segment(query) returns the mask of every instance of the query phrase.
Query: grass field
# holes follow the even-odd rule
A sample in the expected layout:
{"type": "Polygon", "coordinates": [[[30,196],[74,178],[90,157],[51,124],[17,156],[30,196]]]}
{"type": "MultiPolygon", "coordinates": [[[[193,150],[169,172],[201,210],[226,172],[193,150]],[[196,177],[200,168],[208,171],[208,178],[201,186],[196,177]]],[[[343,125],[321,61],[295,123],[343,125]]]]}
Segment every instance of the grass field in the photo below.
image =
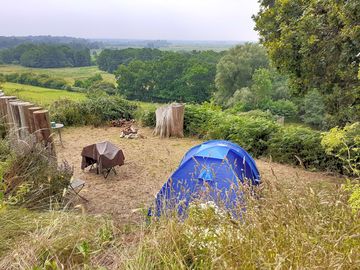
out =
{"type": "Polygon", "coordinates": [[[7,83],[4,83],[2,87],[6,95],[13,95],[21,99],[35,103],[44,106],[49,105],[59,99],[65,98],[76,101],[83,100],[86,98],[85,94],[54,89],[25,85],[13,83],[7,83]]]}
{"type": "Polygon", "coordinates": [[[85,79],[90,77],[96,74],[101,74],[104,80],[108,82],[115,83],[116,81],[114,75],[103,71],[99,70],[97,66],[82,67],[66,68],[31,68],[25,67],[18,65],[0,65],[0,73],[6,74],[32,72],[38,74],[46,74],[50,76],[62,78],[68,82],[69,84],[73,85],[75,79],[85,79]]]}

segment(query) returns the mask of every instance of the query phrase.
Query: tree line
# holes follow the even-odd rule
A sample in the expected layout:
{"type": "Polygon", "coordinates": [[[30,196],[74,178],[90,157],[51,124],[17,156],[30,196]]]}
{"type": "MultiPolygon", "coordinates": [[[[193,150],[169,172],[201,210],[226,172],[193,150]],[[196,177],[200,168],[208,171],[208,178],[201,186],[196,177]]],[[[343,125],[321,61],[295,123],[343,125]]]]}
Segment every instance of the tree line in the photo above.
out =
{"type": "Polygon", "coordinates": [[[30,43],[37,44],[51,44],[56,45],[67,44],[72,45],[76,44],[84,46],[90,49],[98,49],[103,47],[105,45],[101,42],[95,41],[91,41],[86,39],[62,36],[51,36],[45,35],[47,36],[13,36],[9,37],[5,36],[0,36],[0,49],[12,48],[22,44],[30,43]]]}
{"type": "Polygon", "coordinates": [[[215,88],[214,82],[216,70],[216,65],[219,60],[224,54],[212,51],[174,52],[146,48],[142,49],[136,49],[132,48],[121,50],[103,50],[97,58],[97,62],[100,69],[115,73],[117,79],[118,89],[119,93],[130,99],[157,102],[168,102],[172,101],[187,102],[201,102],[209,100],[215,88]]]}
{"type": "Polygon", "coordinates": [[[0,51],[0,62],[7,64],[19,64],[26,67],[43,68],[70,67],[78,67],[91,65],[90,49],[79,44],[67,45],[38,44],[27,43],[29,44],[22,44],[18,46],[0,51]]]}

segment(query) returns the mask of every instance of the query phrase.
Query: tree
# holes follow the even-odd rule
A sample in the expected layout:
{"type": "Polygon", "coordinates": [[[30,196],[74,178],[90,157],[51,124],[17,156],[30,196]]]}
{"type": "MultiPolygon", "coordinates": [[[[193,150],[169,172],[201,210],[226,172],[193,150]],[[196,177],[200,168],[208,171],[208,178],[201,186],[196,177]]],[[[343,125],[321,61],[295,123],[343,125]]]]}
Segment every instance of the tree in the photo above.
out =
{"type": "Polygon", "coordinates": [[[248,43],[244,45],[241,45],[229,50],[227,54],[222,58],[217,65],[215,82],[217,90],[216,95],[216,101],[221,104],[226,104],[227,100],[235,93],[235,91],[244,87],[249,87],[251,83],[253,73],[257,69],[263,67],[268,67],[269,64],[265,49],[261,45],[248,43]]]}
{"type": "Polygon", "coordinates": [[[163,54],[160,50],[147,48],[140,49],[130,48],[119,50],[105,49],[99,54],[97,58],[97,63],[100,69],[111,73],[115,72],[120,65],[126,65],[130,63],[130,62],[134,60],[149,61],[158,58],[163,54]]]}
{"type": "Polygon", "coordinates": [[[146,61],[134,60],[127,64],[120,65],[116,73],[119,92],[128,98],[146,101],[169,102],[173,101],[184,102],[195,102],[200,103],[204,101],[209,100],[214,90],[215,64],[206,62],[209,59],[199,57],[198,53],[162,52],[162,57],[146,61]]]}
{"type": "Polygon", "coordinates": [[[87,66],[91,64],[90,53],[89,49],[86,48],[79,45],[64,45],[42,44],[37,45],[33,44],[23,44],[13,48],[7,49],[1,52],[0,57],[4,63],[11,64],[20,64],[27,67],[44,68],[62,67],[73,66],[87,66]]]}
{"type": "Polygon", "coordinates": [[[184,91],[182,94],[186,99],[188,101],[200,103],[206,100],[208,100],[215,88],[214,82],[215,72],[215,65],[205,63],[201,63],[196,61],[190,64],[188,68],[184,71],[184,75],[182,77],[183,82],[186,87],[183,87],[184,91]]]}
{"type": "Polygon", "coordinates": [[[323,125],[324,119],[325,107],[322,96],[321,95],[317,89],[312,89],[312,90],[308,92],[305,96],[304,101],[304,113],[303,118],[304,122],[308,124],[316,127],[320,127],[323,125]]]}
{"type": "Polygon", "coordinates": [[[356,121],[360,119],[360,86],[357,78],[360,58],[357,56],[360,50],[360,2],[356,0],[341,0],[337,1],[315,0],[294,0],[290,1],[270,0],[260,0],[261,11],[255,16],[256,28],[259,32],[261,37],[261,42],[266,48],[270,57],[276,68],[285,74],[289,74],[294,96],[303,97],[315,87],[324,98],[326,112],[329,116],[328,123],[344,125],[347,121],[356,121]]]}

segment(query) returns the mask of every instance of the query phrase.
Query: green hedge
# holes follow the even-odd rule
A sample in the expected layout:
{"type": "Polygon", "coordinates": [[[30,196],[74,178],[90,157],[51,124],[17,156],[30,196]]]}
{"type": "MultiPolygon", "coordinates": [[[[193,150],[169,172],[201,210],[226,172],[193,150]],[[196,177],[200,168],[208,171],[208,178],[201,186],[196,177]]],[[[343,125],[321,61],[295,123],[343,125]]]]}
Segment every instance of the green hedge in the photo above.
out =
{"type": "Polygon", "coordinates": [[[71,90],[71,88],[64,79],[59,78],[51,77],[50,76],[45,74],[23,73],[11,73],[13,74],[9,74],[3,75],[6,81],[15,83],[24,84],[42,87],[48,88],[59,89],[71,90]]]}
{"type": "Polygon", "coordinates": [[[279,126],[275,122],[262,117],[257,117],[242,115],[229,115],[225,113],[217,114],[217,117],[212,119],[208,131],[208,137],[212,139],[224,139],[232,141],[238,144],[251,154],[256,157],[260,156],[267,152],[268,142],[273,135],[278,132],[279,126]]]}
{"type": "Polygon", "coordinates": [[[306,127],[288,126],[290,127],[282,127],[278,132],[274,134],[268,142],[268,150],[267,154],[271,156],[274,161],[296,165],[301,164],[306,168],[314,168],[323,170],[327,170],[339,172],[343,172],[342,166],[341,162],[332,156],[327,155],[321,144],[322,137],[320,132],[306,127]]]}
{"type": "MultiPolygon", "coordinates": [[[[222,111],[217,108],[213,108],[208,103],[204,105],[186,105],[184,120],[184,131],[185,135],[209,139],[224,139],[232,141],[238,144],[255,157],[266,156],[277,162],[295,165],[301,165],[308,169],[316,169],[343,173],[343,163],[338,159],[327,154],[321,145],[322,135],[320,132],[307,127],[299,126],[288,126],[284,127],[276,123],[275,117],[270,113],[257,110],[244,113],[236,113],[232,111],[222,111]]],[[[144,125],[149,126],[155,126],[155,110],[144,112],[141,118],[144,125]]]]}
{"type": "Polygon", "coordinates": [[[118,96],[109,96],[105,95],[103,96],[90,97],[84,101],[78,102],[67,100],[61,100],[52,104],[50,108],[52,120],[63,123],[68,126],[75,125],[92,125],[99,126],[109,121],[123,118],[128,119],[133,119],[135,111],[137,107],[133,104],[118,96]]]}

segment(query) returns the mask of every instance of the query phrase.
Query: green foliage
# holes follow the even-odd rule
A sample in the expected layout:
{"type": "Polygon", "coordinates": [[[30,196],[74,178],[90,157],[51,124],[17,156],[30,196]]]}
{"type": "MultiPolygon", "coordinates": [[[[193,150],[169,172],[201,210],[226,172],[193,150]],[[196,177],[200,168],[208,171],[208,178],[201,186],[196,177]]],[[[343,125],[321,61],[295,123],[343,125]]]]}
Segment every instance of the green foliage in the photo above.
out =
{"type": "Polygon", "coordinates": [[[360,186],[359,179],[360,175],[357,175],[358,179],[357,183],[353,179],[352,181],[348,179],[346,184],[342,187],[347,191],[351,193],[350,194],[348,201],[349,204],[352,209],[352,210],[355,215],[359,213],[360,213],[360,186]]]}
{"type": "Polygon", "coordinates": [[[108,94],[115,94],[116,90],[115,85],[112,83],[103,80],[102,76],[98,73],[84,80],[78,80],[80,79],[75,80],[74,85],[74,87],[83,88],[81,89],[86,89],[88,93],[96,92],[98,91],[102,91],[108,94]]]}
{"type": "MultiPolygon", "coordinates": [[[[257,110],[239,113],[234,107],[224,111],[210,103],[205,103],[202,105],[186,105],[184,119],[184,134],[188,136],[196,136],[201,138],[216,139],[225,139],[237,143],[255,157],[264,156],[271,156],[272,160],[279,162],[302,166],[306,168],[332,171],[343,173],[349,173],[344,170],[343,166],[347,164],[347,160],[340,160],[327,154],[321,144],[321,133],[310,128],[299,126],[291,126],[281,127],[276,122],[276,118],[269,112],[257,110]]],[[[278,112],[289,116],[293,114],[293,104],[288,106],[287,100],[283,108],[281,102],[271,101],[280,107],[273,108],[278,112]]],[[[150,110],[145,113],[143,124],[153,126],[155,125],[155,110],[150,110]]]]}
{"type": "Polygon", "coordinates": [[[329,132],[323,133],[323,137],[321,141],[322,146],[325,148],[327,154],[334,156],[343,162],[345,168],[348,173],[356,176],[360,176],[360,122],[355,123],[346,125],[343,129],[336,127],[331,129],[329,132]]]}
{"type": "Polygon", "coordinates": [[[0,36],[0,49],[12,48],[22,44],[26,44],[30,43],[37,44],[68,44],[72,46],[85,46],[91,49],[98,49],[102,44],[99,42],[95,42],[82,38],[78,38],[63,36],[55,36],[45,35],[35,36],[0,36]]]}
{"type": "Polygon", "coordinates": [[[2,88],[2,84],[7,81],[6,80],[6,79],[4,75],[0,73],[0,88],[2,88]]]}
{"type": "Polygon", "coordinates": [[[355,123],[346,125],[343,129],[337,127],[333,128],[329,132],[323,133],[323,137],[321,143],[325,149],[328,154],[334,156],[339,159],[342,163],[348,174],[352,175],[354,178],[350,181],[349,179],[344,187],[346,191],[350,192],[350,196],[348,202],[354,213],[355,214],[359,213],[360,209],[360,183],[359,185],[360,177],[360,122],[355,123]]]}
{"type": "Polygon", "coordinates": [[[296,165],[300,165],[306,168],[315,168],[342,172],[341,163],[332,158],[327,155],[321,145],[321,133],[305,127],[295,126],[284,127],[269,140],[269,146],[268,153],[274,161],[293,164],[296,165]]]}
{"type": "Polygon", "coordinates": [[[313,89],[306,94],[304,98],[304,109],[303,107],[304,112],[303,119],[305,123],[316,127],[322,127],[324,124],[325,117],[324,115],[325,111],[325,107],[322,96],[321,95],[316,89],[313,89]]]}
{"type": "Polygon", "coordinates": [[[49,88],[56,89],[69,89],[71,88],[64,79],[59,78],[51,77],[50,76],[45,74],[27,73],[10,73],[12,74],[8,74],[4,75],[6,81],[16,83],[30,85],[49,88]]]}
{"type": "Polygon", "coordinates": [[[230,115],[222,113],[213,118],[208,129],[208,134],[210,138],[217,139],[223,139],[230,140],[238,144],[251,154],[256,157],[263,155],[267,152],[268,142],[272,136],[276,133],[279,127],[275,122],[262,117],[253,116],[251,115],[230,115]]]}
{"type": "Polygon", "coordinates": [[[79,102],[67,100],[60,100],[52,104],[50,108],[52,120],[63,123],[68,126],[75,125],[93,125],[98,126],[104,124],[109,121],[125,118],[126,119],[130,119],[134,117],[136,106],[118,96],[97,95],[91,96],[87,99],[79,102]]]}
{"type": "Polygon", "coordinates": [[[216,95],[216,101],[221,104],[226,104],[227,100],[239,89],[250,86],[253,74],[256,69],[268,66],[268,60],[265,49],[261,45],[248,43],[247,44],[238,46],[228,51],[227,53],[219,62],[216,69],[216,76],[215,81],[217,90],[216,95]]]}
{"type": "Polygon", "coordinates": [[[100,69],[112,73],[116,71],[120,65],[128,65],[131,61],[136,60],[145,61],[154,60],[158,58],[162,55],[161,51],[157,49],[143,48],[144,49],[126,48],[128,49],[118,50],[105,49],[101,51],[97,58],[97,63],[100,69]]]}
{"type": "Polygon", "coordinates": [[[163,52],[161,56],[154,60],[142,61],[138,60],[134,60],[125,65],[120,65],[116,73],[118,80],[118,88],[121,94],[130,99],[146,101],[167,102],[175,101],[182,102],[195,102],[199,103],[208,100],[214,88],[215,64],[206,62],[207,58],[201,59],[198,54],[190,54],[171,52],[163,52]]]}
{"type": "Polygon", "coordinates": [[[74,85],[75,87],[86,88],[90,88],[93,84],[103,80],[102,76],[100,74],[96,74],[84,80],[78,80],[80,79],[75,80],[74,85]]]}
{"type": "Polygon", "coordinates": [[[209,130],[209,126],[211,119],[217,116],[221,111],[219,108],[212,108],[211,104],[207,103],[200,105],[187,105],[185,109],[184,120],[184,134],[190,136],[196,136],[201,138],[206,136],[209,130]]]}
{"type": "Polygon", "coordinates": [[[76,67],[87,66],[91,65],[90,50],[82,46],[59,45],[43,44],[22,44],[17,47],[3,50],[0,54],[0,58],[4,63],[11,64],[20,64],[27,67],[43,68],[66,67],[76,67]]]}
{"type": "Polygon", "coordinates": [[[298,111],[297,107],[292,101],[288,100],[280,100],[272,101],[274,100],[269,100],[263,104],[259,105],[262,110],[269,110],[272,114],[280,116],[284,116],[287,119],[292,119],[296,118],[298,111]]]}
{"type": "Polygon", "coordinates": [[[359,1],[355,0],[345,1],[320,1],[314,0],[304,1],[300,0],[288,1],[277,1],[261,0],[260,4],[261,8],[259,13],[255,16],[256,28],[260,34],[262,43],[267,49],[270,58],[275,66],[290,77],[293,94],[302,97],[314,89],[318,89],[325,103],[325,110],[328,115],[327,120],[329,126],[344,125],[348,122],[359,121],[360,111],[359,97],[360,91],[358,76],[360,59],[358,55],[360,46],[360,27],[358,23],[359,19],[359,1]]]}
{"type": "Polygon", "coordinates": [[[289,99],[289,91],[286,78],[280,75],[272,68],[259,68],[254,71],[251,82],[249,87],[244,87],[235,91],[233,95],[228,100],[226,105],[229,107],[233,107],[233,111],[246,111],[259,109],[265,111],[269,110],[272,114],[287,117],[285,118],[296,119],[298,114],[297,106],[291,101],[289,99]]]}
{"type": "Polygon", "coordinates": [[[155,109],[153,110],[144,110],[141,114],[139,118],[140,122],[145,126],[154,127],[156,126],[156,118],[155,109]]]}

